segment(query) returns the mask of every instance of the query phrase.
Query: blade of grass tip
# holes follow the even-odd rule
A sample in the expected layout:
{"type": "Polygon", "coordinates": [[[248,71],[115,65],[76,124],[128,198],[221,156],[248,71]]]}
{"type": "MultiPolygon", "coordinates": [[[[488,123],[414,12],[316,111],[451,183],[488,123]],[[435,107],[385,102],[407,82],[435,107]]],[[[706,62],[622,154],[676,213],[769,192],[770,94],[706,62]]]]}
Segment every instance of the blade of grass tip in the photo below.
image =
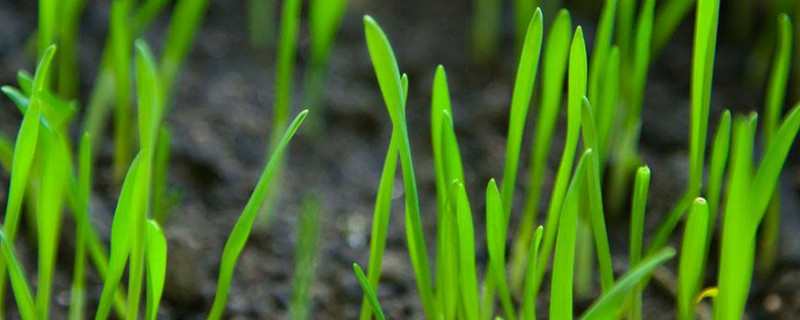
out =
{"type": "Polygon", "coordinates": [[[706,253],[706,245],[709,217],[708,204],[704,198],[697,198],[693,203],[686,225],[683,238],[679,267],[678,284],[678,319],[685,320],[695,319],[695,298],[699,292],[702,285],[702,278],[706,253]]]}
{"type": "MultiPolygon", "coordinates": [[[[632,198],[631,211],[629,259],[629,264],[633,269],[640,264],[642,252],[642,240],[644,232],[644,221],[649,189],[651,173],[649,167],[643,166],[637,170],[632,198]]],[[[629,319],[634,320],[638,320],[642,319],[642,295],[643,285],[640,284],[632,289],[631,300],[631,306],[629,312],[629,319]]]]}
{"type": "Polygon", "coordinates": [[[529,23],[523,46],[512,95],[508,132],[506,147],[505,163],[501,191],[505,221],[509,220],[512,207],[518,169],[519,157],[525,125],[539,63],[543,33],[543,21],[541,9],[537,9],[529,23]]]}
{"type": "Polygon", "coordinates": [[[371,307],[373,312],[378,320],[384,320],[386,319],[376,295],[372,289],[363,272],[358,264],[354,263],[353,266],[354,271],[361,286],[365,296],[367,296],[371,307]]]}
{"type": "Polygon", "coordinates": [[[17,307],[23,320],[34,320],[39,319],[37,315],[35,304],[31,294],[31,290],[26,277],[24,270],[20,264],[4,232],[0,230],[0,240],[2,243],[2,255],[4,260],[8,265],[8,273],[17,307]]]}
{"type": "MultiPolygon", "coordinates": [[[[764,129],[764,144],[769,145],[774,134],[781,116],[781,112],[783,108],[787,82],[791,68],[792,32],[792,24],[788,15],[784,13],[778,16],[778,39],[773,62],[772,71],[768,85],[765,106],[764,129]]],[[[775,192],[772,197],[771,203],[768,209],[760,235],[760,262],[762,273],[769,274],[774,268],[777,252],[777,245],[780,229],[780,201],[779,192],[775,192]]]]}
{"type": "Polygon", "coordinates": [[[132,163],[124,180],[113,218],[111,230],[111,246],[108,265],[108,270],[104,279],[104,284],[96,312],[95,316],[95,320],[103,320],[107,319],[116,293],[127,264],[127,262],[131,249],[131,244],[130,225],[133,206],[135,188],[139,177],[140,163],[140,157],[137,156],[132,163]]]}
{"type": "Polygon", "coordinates": [[[544,52],[542,70],[542,100],[533,144],[531,148],[528,183],[528,189],[526,193],[522,216],[511,256],[510,282],[512,287],[512,291],[519,292],[522,286],[525,275],[525,267],[528,263],[526,260],[529,255],[529,248],[533,240],[533,230],[529,227],[535,224],[538,215],[542,184],[547,158],[550,151],[550,144],[561,104],[563,87],[572,30],[570,14],[567,10],[561,9],[550,27],[544,52]]]}
{"type": "MultiPolygon", "coordinates": [[[[40,124],[40,118],[42,106],[42,94],[45,90],[49,79],[49,70],[56,50],[53,44],[47,50],[38,64],[35,77],[31,87],[31,104],[24,116],[15,142],[12,164],[11,177],[3,229],[6,239],[12,248],[19,221],[21,208],[23,202],[30,171],[36,150],[40,124]]],[[[0,264],[0,314],[5,314],[4,302],[6,273],[6,261],[2,260],[0,264]]]]}
{"type": "Polygon", "coordinates": [[[78,182],[78,198],[80,211],[75,213],[76,232],[73,274],[70,295],[69,320],[78,320],[85,319],[86,289],[85,279],[86,251],[86,241],[89,225],[89,206],[91,190],[92,164],[91,138],[88,134],[84,133],[80,144],[79,159],[78,182]]]}
{"type": "Polygon", "coordinates": [[[652,57],[657,56],[664,48],[681,23],[689,13],[697,0],[671,0],[661,3],[656,13],[653,35],[652,46],[652,57]]]}
{"type": "Polygon", "coordinates": [[[147,295],[146,310],[145,314],[147,320],[156,320],[160,301],[164,286],[167,263],[167,241],[163,231],[156,221],[148,219],[146,233],[146,259],[147,295]]]}
{"type": "Polygon", "coordinates": [[[578,205],[580,201],[580,187],[585,176],[585,166],[592,152],[591,149],[584,152],[579,161],[565,198],[558,226],[558,237],[556,244],[551,283],[550,308],[550,318],[569,320],[573,318],[573,281],[578,215],[578,205]]]}
{"type": "Polygon", "coordinates": [[[609,54],[605,68],[604,89],[600,94],[600,100],[596,102],[598,135],[598,154],[601,160],[601,163],[604,167],[608,157],[611,141],[611,137],[613,133],[612,126],[616,117],[620,90],[620,52],[618,46],[613,46],[609,54]]]}
{"type": "Polygon", "coordinates": [[[38,197],[36,224],[38,233],[38,282],[36,298],[37,314],[40,319],[48,319],[52,288],[52,282],[54,277],[61,226],[62,212],[68,173],[71,169],[67,166],[72,162],[67,159],[67,147],[61,143],[60,138],[54,133],[48,130],[44,130],[40,133],[42,164],[42,171],[38,197]]]}
{"type": "MultiPolygon", "coordinates": [[[[587,178],[585,182],[586,194],[585,198],[588,202],[591,227],[597,254],[602,292],[605,293],[610,289],[614,281],[612,259],[609,246],[605,220],[605,215],[603,207],[603,199],[601,181],[601,169],[599,155],[593,151],[589,159],[587,178]]],[[[596,151],[598,142],[595,124],[589,100],[584,97],[581,116],[583,128],[584,146],[596,151]]]]}
{"type": "MultiPolygon", "coordinates": [[[[199,27],[209,4],[209,0],[178,0],[176,4],[170,23],[165,40],[165,45],[160,65],[161,82],[162,86],[163,101],[167,102],[171,101],[173,88],[177,74],[189,51],[196,31],[199,27]]],[[[280,130],[284,130],[282,126],[280,130]]]]}
{"type": "Polygon", "coordinates": [[[475,257],[475,242],[472,215],[465,188],[462,183],[458,183],[456,187],[457,215],[458,237],[460,266],[459,273],[461,280],[460,287],[462,303],[468,320],[478,320],[480,313],[479,309],[478,286],[475,257]]]}
{"type": "Polygon", "coordinates": [[[488,276],[494,277],[500,297],[500,301],[505,314],[506,318],[512,320],[516,319],[512,298],[509,290],[506,272],[505,250],[507,226],[503,211],[503,203],[498,189],[495,180],[491,179],[486,189],[486,221],[487,243],[489,254],[489,262],[490,266],[488,276]]]}
{"type": "MultiPolygon", "coordinates": [[[[368,275],[369,285],[377,290],[381,272],[381,266],[386,244],[392,198],[393,186],[397,169],[399,137],[393,134],[386,155],[374,207],[372,227],[370,243],[370,250],[368,275]]],[[[360,320],[370,320],[372,313],[369,297],[365,294],[362,300],[362,306],[360,320]]]]}
{"type": "Polygon", "coordinates": [[[748,209],[750,199],[748,194],[751,189],[752,170],[753,132],[748,119],[738,115],[735,120],[733,134],[733,145],[731,159],[731,166],[728,178],[728,189],[727,200],[723,217],[722,234],[718,280],[719,293],[714,304],[714,319],[731,319],[740,318],[743,313],[750,284],[750,275],[752,271],[754,249],[755,233],[750,234],[749,230],[757,229],[746,225],[752,223],[748,215],[754,215],[748,209]]]}
{"type": "Polygon", "coordinates": [[[540,244],[542,239],[543,231],[543,227],[539,225],[534,233],[533,245],[529,252],[528,263],[525,280],[524,295],[524,299],[522,303],[522,309],[523,319],[528,320],[536,320],[536,299],[534,289],[535,283],[535,276],[536,266],[540,244]]]}
{"type": "Polygon", "coordinates": [[[625,298],[631,290],[658,267],[670,259],[675,255],[675,250],[669,247],[661,250],[656,254],[644,260],[636,267],[621,277],[611,290],[593,303],[580,319],[585,320],[590,320],[613,319],[622,306],[625,298]]]}
{"type": "Polygon", "coordinates": [[[129,24],[131,1],[127,0],[112,1],[110,27],[112,60],[116,97],[116,103],[114,129],[114,176],[116,181],[120,180],[124,175],[132,153],[130,88],[131,84],[130,76],[131,64],[131,56],[133,37],[130,33],[129,24]]]}
{"type": "Polygon", "coordinates": [[[263,202],[276,168],[281,161],[288,144],[306,117],[308,112],[304,110],[296,117],[286,130],[283,137],[273,152],[253,192],[229,236],[223,251],[214,303],[208,317],[209,320],[216,320],[222,317],[230,286],[233,273],[238,257],[245,245],[260,208],[263,202]]]}
{"type": "Polygon", "coordinates": [[[437,194],[437,221],[442,221],[442,217],[446,211],[446,203],[448,187],[448,181],[445,166],[445,160],[443,155],[442,138],[443,111],[451,111],[449,91],[447,83],[446,73],[443,66],[439,65],[435,72],[432,92],[431,109],[431,140],[435,169],[435,178],[437,194]]]}
{"type": "Polygon", "coordinates": [[[392,121],[394,134],[400,135],[401,141],[399,148],[403,178],[405,189],[406,211],[406,233],[412,265],[423,307],[428,318],[438,318],[438,312],[433,293],[429,264],[421,221],[418,194],[404,109],[405,102],[397,64],[393,51],[385,34],[376,22],[369,16],[364,17],[365,32],[369,51],[384,100],[392,121]]]}
{"type": "Polygon", "coordinates": [[[295,63],[297,47],[297,37],[300,21],[301,0],[287,0],[283,4],[280,20],[280,32],[277,59],[275,91],[275,103],[273,112],[272,147],[274,148],[284,129],[288,120],[291,105],[292,85],[295,63]]]}
{"type": "Polygon", "coordinates": [[[311,194],[304,200],[302,212],[299,221],[296,254],[295,271],[292,286],[292,296],[289,308],[290,318],[300,320],[311,318],[311,289],[313,284],[320,226],[320,220],[322,207],[320,202],[315,194],[311,194]]]}
{"type": "Polygon", "coordinates": [[[582,29],[578,26],[574,36],[571,47],[569,68],[567,138],[556,178],[555,185],[548,210],[548,214],[543,245],[537,266],[536,284],[534,291],[538,293],[541,283],[550,260],[550,255],[553,249],[565,195],[570,178],[580,131],[581,117],[581,104],[586,92],[586,83],[587,63],[585,46],[582,29]]]}
{"type": "Polygon", "coordinates": [[[596,103],[600,101],[601,92],[600,85],[603,79],[601,71],[605,71],[610,52],[611,45],[617,8],[617,0],[606,0],[603,7],[600,18],[597,25],[597,33],[594,45],[592,50],[592,54],[589,67],[589,85],[588,94],[589,100],[596,103]]]}

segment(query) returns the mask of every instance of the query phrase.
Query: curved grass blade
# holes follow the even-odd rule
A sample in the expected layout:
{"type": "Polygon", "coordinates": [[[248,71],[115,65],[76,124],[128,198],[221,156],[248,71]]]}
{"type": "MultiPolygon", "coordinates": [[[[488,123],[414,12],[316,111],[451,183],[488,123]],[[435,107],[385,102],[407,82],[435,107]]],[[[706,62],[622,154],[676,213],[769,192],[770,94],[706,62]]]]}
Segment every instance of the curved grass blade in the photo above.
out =
{"type": "Polygon", "coordinates": [[[305,110],[300,113],[288,127],[269,160],[252,194],[229,236],[223,251],[220,268],[216,294],[213,305],[208,317],[209,320],[221,319],[223,313],[234,269],[239,255],[244,247],[261,206],[276,168],[282,160],[284,152],[292,138],[306,117],[308,112],[305,110]]]}
{"type": "Polygon", "coordinates": [[[513,197],[518,169],[519,157],[525,125],[539,63],[543,33],[543,21],[541,9],[537,9],[529,23],[521,55],[512,96],[506,149],[505,162],[501,193],[503,202],[503,209],[505,220],[509,219],[513,201],[513,197]]]}
{"type": "Polygon", "coordinates": [[[146,268],[147,282],[147,298],[145,315],[147,320],[156,320],[158,309],[161,297],[163,291],[167,264],[167,241],[161,227],[153,220],[148,219],[147,223],[146,238],[147,243],[146,250],[146,254],[147,264],[146,268]]]}
{"type": "Polygon", "coordinates": [[[708,180],[707,199],[709,210],[709,218],[706,245],[706,252],[708,252],[716,221],[722,191],[724,175],[729,157],[729,153],[731,129],[731,111],[725,110],[720,118],[714,138],[714,142],[711,155],[708,180]]]}
{"type": "Polygon", "coordinates": [[[573,282],[578,214],[578,205],[580,201],[580,190],[586,175],[586,165],[593,151],[590,149],[584,152],[577,165],[574,175],[567,191],[558,226],[558,237],[556,244],[551,283],[550,308],[550,319],[558,319],[571,320],[573,316],[573,282]]]}
{"type": "Polygon", "coordinates": [[[570,51],[568,97],[568,112],[567,137],[555,183],[555,187],[551,198],[541,254],[537,263],[537,271],[535,292],[538,292],[545,272],[549,263],[555,240],[563,204],[570,177],[580,131],[581,117],[581,105],[586,92],[586,85],[587,63],[585,46],[582,29],[578,27],[574,35],[570,51]]]}
{"type": "Polygon", "coordinates": [[[646,277],[653,272],[653,270],[670,259],[675,255],[675,250],[669,247],[663,249],[656,254],[646,259],[620,279],[609,292],[600,297],[584,314],[580,319],[585,320],[590,320],[613,319],[623,304],[625,298],[632,289],[646,277]]]}
{"type": "MultiPolygon", "coordinates": [[[[643,166],[638,169],[634,184],[634,189],[632,197],[631,211],[630,234],[629,263],[631,267],[635,267],[640,264],[642,252],[642,242],[644,231],[644,221],[649,189],[651,173],[649,167],[643,166]]],[[[636,320],[642,319],[642,296],[643,284],[638,284],[632,289],[631,300],[631,306],[629,312],[629,319],[636,320]]]]}
{"type": "Polygon", "coordinates": [[[486,227],[490,269],[488,273],[490,277],[494,277],[498,290],[501,304],[507,319],[514,320],[516,317],[509,287],[505,267],[505,251],[507,224],[503,211],[503,203],[495,181],[493,178],[489,183],[486,190],[486,227]]]}
{"type": "Polygon", "coordinates": [[[23,320],[34,320],[39,319],[37,315],[36,308],[31,293],[30,287],[27,281],[24,271],[14,253],[12,247],[8,241],[5,232],[0,231],[0,242],[2,242],[2,255],[8,266],[8,274],[18,309],[23,320]]]}
{"type": "Polygon", "coordinates": [[[353,266],[354,271],[365,295],[367,296],[371,306],[373,312],[378,320],[384,320],[386,319],[376,295],[370,286],[363,272],[358,264],[354,263],[353,266]]]}
{"type": "MultiPolygon", "coordinates": [[[[19,222],[21,209],[32,163],[35,155],[40,128],[40,118],[42,106],[42,95],[50,78],[49,71],[56,49],[54,45],[48,48],[38,65],[34,79],[31,86],[31,101],[30,106],[23,118],[15,143],[12,163],[11,178],[3,226],[4,236],[10,247],[13,247],[14,240],[19,222]]],[[[5,300],[6,258],[0,261],[0,314],[5,314],[4,302],[5,300]]]]}
{"type": "Polygon", "coordinates": [[[365,31],[369,52],[382,94],[393,125],[393,134],[397,134],[401,138],[399,148],[401,164],[405,189],[406,211],[406,234],[412,265],[423,307],[428,318],[437,318],[439,313],[434,294],[421,220],[418,193],[414,171],[404,109],[405,101],[398,68],[391,46],[385,34],[376,22],[370,16],[364,16],[365,31]]]}
{"type": "Polygon", "coordinates": [[[683,320],[690,320],[695,319],[695,299],[702,286],[702,280],[704,265],[706,258],[706,245],[709,217],[709,211],[708,204],[704,198],[697,198],[693,203],[686,225],[683,238],[679,267],[678,286],[678,319],[683,320]]]}
{"type": "Polygon", "coordinates": [[[522,216],[511,256],[510,281],[513,291],[519,291],[522,287],[529,250],[533,240],[533,231],[530,226],[535,225],[539,211],[542,183],[553,133],[561,105],[563,87],[567,66],[572,28],[570,15],[567,10],[561,9],[550,27],[544,51],[542,70],[542,92],[541,111],[539,112],[535,135],[530,158],[528,184],[522,216]]]}
{"type": "Polygon", "coordinates": [[[534,289],[535,291],[535,277],[536,265],[538,258],[538,254],[543,234],[543,226],[538,226],[534,234],[533,246],[529,252],[528,263],[525,280],[524,295],[524,299],[522,303],[522,310],[523,319],[528,320],[536,320],[536,299],[534,289]]]}

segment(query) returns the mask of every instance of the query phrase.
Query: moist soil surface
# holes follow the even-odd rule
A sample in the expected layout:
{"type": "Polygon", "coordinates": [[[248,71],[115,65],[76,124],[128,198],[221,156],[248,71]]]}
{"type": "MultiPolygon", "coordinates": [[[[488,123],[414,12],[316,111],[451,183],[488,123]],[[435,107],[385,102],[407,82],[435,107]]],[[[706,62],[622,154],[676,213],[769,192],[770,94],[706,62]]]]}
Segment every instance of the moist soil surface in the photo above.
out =
{"type": "MultiPolygon", "coordinates": [[[[516,69],[510,8],[505,9],[501,50],[496,59],[479,65],[470,58],[467,34],[471,0],[426,1],[352,0],[331,55],[322,109],[311,111],[310,118],[319,126],[316,135],[303,128],[291,145],[285,173],[279,180],[283,190],[278,203],[255,229],[239,259],[226,312],[230,319],[288,319],[298,220],[304,198],[318,196],[323,204],[316,278],[312,289],[313,319],[355,319],[359,312],[362,292],[351,269],[352,262],[367,265],[372,210],[391,129],[364,43],[362,16],[369,13],[382,25],[392,42],[402,71],[408,74],[410,83],[407,113],[429,255],[435,258],[435,189],[429,130],[429,113],[432,78],[437,63],[446,66],[453,102],[455,125],[465,163],[466,183],[476,214],[479,262],[485,262],[482,191],[489,178],[502,176],[509,103],[516,69]]],[[[274,95],[274,46],[255,50],[248,39],[245,1],[212,1],[176,87],[175,97],[167,119],[173,134],[169,179],[170,193],[175,200],[164,227],[169,243],[168,279],[160,313],[163,319],[204,319],[213,299],[221,252],[228,234],[253,189],[265,161],[274,95]]],[[[689,91],[692,24],[689,20],[653,63],[649,74],[641,129],[640,154],[653,173],[646,222],[645,243],[682,192],[688,173],[689,91]]],[[[800,311],[800,258],[797,161],[791,160],[782,178],[782,247],[776,271],[770,276],[756,276],[749,302],[748,319],[798,319],[800,311]]],[[[723,106],[738,112],[760,110],[763,86],[748,76],[749,55],[754,41],[731,38],[723,7],[710,125],[712,133],[723,106]]],[[[398,174],[379,296],[389,319],[423,319],[405,243],[402,182],[398,174]]],[[[13,1],[0,7],[0,84],[14,84],[17,69],[34,69],[32,35],[35,31],[36,9],[35,2],[13,1]]],[[[81,24],[80,54],[82,102],[91,88],[108,27],[109,2],[89,2],[81,24]]],[[[90,209],[95,227],[106,240],[118,192],[111,173],[111,129],[101,141],[90,209]]],[[[660,272],[645,292],[644,319],[673,319],[675,260],[660,272]]],[[[71,277],[74,224],[67,218],[63,229],[55,293],[54,318],[65,318],[71,277]]],[[[625,210],[606,216],[617,276],[627,271],[628,218],[625,210]]],[[[303,75],[310,58],[307,25],[303,17],[292,105],[294,115],[303,103],[303,75]]],[[[600,5],[568,2],[573,11],[573,23],[584,25],[590,49],[600,5]]],[[[544,183],[544,210],[563,143],[565,125],[562,119],[557,128],[544,183]]],[[[0,99],[0,131],[14,137],[21,117],[9,99],[0,99]]],[[[163,14],[144,36],[158,54],[168,23],[168,14],[163,14]]],[[[32,235],[24,232],[17,246],[30,274],[34,274],[35,258],[32,235]]],[[[520,208],[527,185],[527,167],[522,165],[514,208],[520,208]]],[[[89,278],[90,305],[96,304],[102,284],[94,273],[89,278]]],[[[528,121],[521,164],[527,163],[534,121],[528,121]]],[[[586,308],[597,293],[597,287],[589,298],[578,298],[576,313],[586,308]]],[[[547,318],[547,293],[538,301],[541,318],[547,318]]],[[[3,197],[7,194],[8,172],[2,171],[3,197]]],[[[679,248],[680,226],[671,243],[679,248]]],[[[538,103],[534,103],[528,118],[536,118],[538,103]]],[[[713,268],[709,267],[707,285],[714,282],[713,268]]],[[[712,252],[709,266],[716,266],[717,256],[712,252]]]]}

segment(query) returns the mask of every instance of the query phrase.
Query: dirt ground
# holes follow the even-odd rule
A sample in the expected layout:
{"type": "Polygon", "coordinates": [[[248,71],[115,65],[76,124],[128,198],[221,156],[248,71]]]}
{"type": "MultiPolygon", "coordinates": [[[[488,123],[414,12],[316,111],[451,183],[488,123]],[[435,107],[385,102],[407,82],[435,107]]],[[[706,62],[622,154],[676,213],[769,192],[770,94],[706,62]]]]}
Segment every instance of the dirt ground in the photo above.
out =
{"type": "MultiPolygon", "coordinates": [[[[490,178],[502,175],[507,114],[515,71],[510,13],[504,16],[503,47],[497,60],[480,67],[469,59],[467,34],[471,0],[351,1],[331,57],[323,109],[311,111],[326,129],[315,137],[302,130],[292,143],[286,172],[281,181],[286,189],[270,220],[256,228],[240,258],[226,313],[230,319],[287,319],[296,241],[296,223],[304,197],[317,193],[324,202],[316,281],[313,286],[313,319],[355,319],[360,309],[361,291],[350,266],[354,261],[366,266],[373,204],[391,128],[365,47],[361,17],[369,13],[384,27],[396,51],[401,70],[410,76],[408,118],[430,256],[434,258],[435,190],[429,133],[429,106],[433,73],[438,63],[448,68],[456,128],[464,159],[467,184],[476,213],[483,211],[481,191],[490,178]]],[[[164,227],[169,240],[168,280],[160,317],[164,319],[204,319],[213,298],[222,247],[260,174],[270,130],[274,85],[274,49],[258,50],[249,45],[246,24],[246,1],[213,0],[177,86],[168,120],[173,132],[169,185],[178,198],[164,227]]],[[[652,65],[645,95],[640,151],[653,173],[645,240],[680,195],[687,178],[692,21],[681,26],[674,39],[652,65]]],[[[781,252],[778,269],[772,277],[756,277],[749,306],[749,319],[796,319],[800,317],[800,229],[797,156],[793,154],[782,180],[783,212],[781,252]]],[[[402,182],[398,179],[379,297],[390,319],[423,319],[406,250],[402,214],[402,182]]],[[[723,27],[719,40],[710,125],[712,130],[723,107],[742,112],[760,109],[763,86],[750,83],[745,71],[751,42],[733,41],[723,27]]],[[[36,9],[34,2],[14,1],[0,5],[0,84],[13,84],[17,69],[33,69],[34,63],[28,44],[35,29],[36,9]]],[[[109,2],[90,2],[82,21],[80,57],[83,101],[92,84],[106,32],[109,2]]],[[[111,138],[102,141],[92,199],[93,223],[106,238],[119,188],[111,182],[111,138]]],[[[72,262],[72,222],[67,220],[63,232],[54,310],[57,319],[66,313],[72,262]]],[[[607,217],[617,275],[627,270],[628,218],[623,214],[607,217]]],[[[673,298],[658,282],[646,290],[644,319],[672,319],[673,298]]],[[[309,59],[307,25],[302,22],[292,115],[302,108],[302,76],[309,59]]],[[[574,5],[573,23],[583,25],[590,44],[600,5],[574,5]]],[[[0,132],[14,136],[21,117],[8,99],[0,99],[0,132]]],[[[564,123],[558,125],[544,182],[551,185],[563,141],[564,123]]],[[[158,53],[169,15],[163,15],[145,37],[158,53]]],[[[89,295],[95,304],[102,286],[95,275],[90,278],[89,295]]],[[[529,121],[521,163],[527,163],[533,121],[529,121]]],[[[527,180],[520,178],[516,200],[520,208],[527,180]]],[[[32,253],[23,254],[24,264],[35,265],[32,253]]],[[[482,219],[477,219],[476,235],[483,234],[482,219]]],[[[7,188],[8,173],[2,172],[2,189],[7,188]]],[[[486,250],[479,244],[479,260],[485,260],[486,250]]],[[[19,248],[30,246],[24,234],[19,248]]],[[[589,302],[580,300],[577,306],[584,309],[589,302]]],[[[679,244],[680,227],[672,244],[679,244]]],[[[523,167],[520,177],[526,177],[528,168],[523,167]]],[[[528,117],[536,116],[536,103],[528,117]]],[[[711,284],[714,270],[708,270],[711,284]]],[[[675,271],[676,260],[668,265],[675,271]]]]}

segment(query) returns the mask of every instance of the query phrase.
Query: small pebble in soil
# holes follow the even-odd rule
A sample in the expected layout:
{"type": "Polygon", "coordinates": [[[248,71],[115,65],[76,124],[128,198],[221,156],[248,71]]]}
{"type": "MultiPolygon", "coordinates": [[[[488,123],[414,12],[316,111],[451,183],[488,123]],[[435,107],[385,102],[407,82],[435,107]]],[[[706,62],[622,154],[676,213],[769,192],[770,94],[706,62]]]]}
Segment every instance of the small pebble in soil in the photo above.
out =
{"type": "Polygon", "coordinates": [[[766,296],[763,302],[765,310],[770,313],[775,313],[779,311],[782,307],[782,301],[781,297],[777,294],[772,293],[766,296]]]}

